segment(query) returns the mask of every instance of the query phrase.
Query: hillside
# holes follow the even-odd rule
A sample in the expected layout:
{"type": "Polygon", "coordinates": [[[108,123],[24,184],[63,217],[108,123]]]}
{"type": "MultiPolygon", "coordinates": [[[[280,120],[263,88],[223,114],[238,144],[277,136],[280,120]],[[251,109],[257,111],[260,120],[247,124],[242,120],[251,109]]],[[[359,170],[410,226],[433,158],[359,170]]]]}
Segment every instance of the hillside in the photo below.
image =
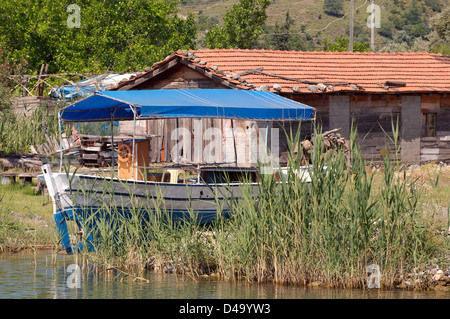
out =
{"type": "MultiPolygon", "coordinates": [[[[265,32],[260,40],[260,46],[267,46],[268,39],[272,35],[275,24],[281,25],[285,22],[287,10],[294,23],[289,31],[294,35],[301,36],[300,42],[307,45],[307,49],[314,50],[319,50],[323,49],[325,41],[334,42],[337,38],[349,35],[350,0],[274,0],[267,10],[267,17],[265,32]],[[325,12],[324,1],[331,3],[342,2],[343,6],[340,14],[335,15],[325,12]]],[[[429,26],[429,19],[447,6],[447,0],[375,0],[375,4],[380,7],[381,27],[376,29],[375,43],[377,50],[391,46],[405,50],[407,46],[412,47],[417,38],[426,37],[431,30],[429,26]]],[[[222,22],[223,15],[239,0],[185,0],[180,2],[179,9],[182,14],[193,13],[203,33],[207,31],[211,25],[222,22]]],[[[365,23],[370,14],[367,10],[370,10],[370,0],[355,0],[355,42],[370,42],[370,30],[365,23]]],[[[200,40],[199,45],[203,45],[200,40]]]]}

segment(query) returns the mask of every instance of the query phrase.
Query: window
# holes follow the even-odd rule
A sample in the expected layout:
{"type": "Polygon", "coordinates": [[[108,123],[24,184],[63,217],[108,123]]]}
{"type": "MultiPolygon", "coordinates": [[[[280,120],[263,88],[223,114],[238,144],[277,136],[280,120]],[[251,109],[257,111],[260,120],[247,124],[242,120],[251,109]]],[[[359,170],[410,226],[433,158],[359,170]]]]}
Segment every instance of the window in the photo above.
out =
{"type": "Polygon", "coordinates": [[[428,112],[423,112],[422,115],[422,137],[435,137],[436,135],[436,114],[438,113],[428,112]]]}

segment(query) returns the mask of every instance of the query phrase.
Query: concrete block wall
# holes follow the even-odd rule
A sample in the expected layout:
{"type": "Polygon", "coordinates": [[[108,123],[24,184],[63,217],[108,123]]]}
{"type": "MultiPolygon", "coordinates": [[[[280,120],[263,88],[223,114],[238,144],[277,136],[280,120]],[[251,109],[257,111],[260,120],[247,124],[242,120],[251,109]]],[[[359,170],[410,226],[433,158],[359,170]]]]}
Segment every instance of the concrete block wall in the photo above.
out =
{"type": "Polygon", "coordinates": [[[401,140],[401,156],[402,162],[412,164],[419,163],[421,159],[420,157],[421,149],[421,95],[409,95],[402,97],[402,104],[401,119],[402,123],[401,140]]]}
{"type": "Polygon", "coordinates": [[[341,136],[342,136],[348,139],[350,136],[350,95],[329,95],[329,129],[341,128],[340,132],[341,136]]]}

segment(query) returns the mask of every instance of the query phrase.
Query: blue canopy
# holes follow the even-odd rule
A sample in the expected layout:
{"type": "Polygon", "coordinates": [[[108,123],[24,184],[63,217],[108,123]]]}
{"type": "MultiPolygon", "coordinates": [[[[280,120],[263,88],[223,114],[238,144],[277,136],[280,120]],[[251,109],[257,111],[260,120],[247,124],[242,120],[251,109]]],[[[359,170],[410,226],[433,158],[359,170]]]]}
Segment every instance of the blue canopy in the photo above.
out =
{"type": "Polygon", "coordinates": [[[314,108],[269,92],[225,89],[192,89],[190,90],[147,90],[115,91],[102,91],[75,103],[61,110],[61,119],[66,122],[82,122],[120,120],[133,120],[135,109],[137,119],[168,118],[219,118],[261,120],[310,120],[314,115],[314,108]]]}

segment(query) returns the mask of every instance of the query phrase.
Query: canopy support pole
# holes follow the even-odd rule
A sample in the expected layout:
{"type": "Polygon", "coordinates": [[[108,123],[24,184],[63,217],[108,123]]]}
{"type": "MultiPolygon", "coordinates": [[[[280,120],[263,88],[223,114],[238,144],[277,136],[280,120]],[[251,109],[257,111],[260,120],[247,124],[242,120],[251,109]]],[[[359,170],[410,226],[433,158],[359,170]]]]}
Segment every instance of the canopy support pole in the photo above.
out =
{"type": "Polygon", "coordinates": [[[267,120],[266,125],[266,130],[265,134],[266,132],[265,136],[266,134],[265,141],[265,146],[267,154],[268,152],[268,137],[269,127],[269,123],[267,120]]]}
{"type": "Polygon", "coordinates": [[[114,145],[114,112],[112,111],[110,112],[111,116],[110,124],[111,136],[111,181],[113,180],[114,176],[114,159],[115,161],[114,152],[115,154],[114,145]]]}
{"type": "Polygon", "coordinates": [[[133,112],[133,129],[132,148],[132,174],[131,176],[133,180],[135,178],[134,174],[136,168],[137,171],[137,167],[133,167],[133,166],[135,162],[135,151],[136,141],[135,143],[136,137],[136,113],[132,106],[130,106],[133,112]]]}
{"type": "MultiPolygon", "coordinates": [[[[311,121],[311,122],[313,125],[314,139],[316,136],[316,127],[317,129],[316,122],[316,111],[314,108],[314,117],[311,121]]],[[[314,161],[315,157],[315,153],[316,153],[314,145],[316,145],[314,140],[312,141],[313,143],[313,152],[312,161],[314,161]]]]}
{"type": "Polygon", "coordinates": [[[235,162],[235,166],[237,166],[237,153],[236,142],[234,128],[234,121],[232,118],[231,120],[232,135],[233,139],[234,152],[235,162]]]}
{"type": "Polygon", "coordinates": [[[60,153],[60,173],[62,172],[63,158],[62,141],[62,137],[61,120],[61,114],[62,113],[58,112],[58,123],[59,135],[60,153]]]}
{"type": "MultiPolygon", "coordinates": [[[[177,167],[181,166],[180,165],[180,156],[179,143],[178,143],[177,144],[177,167]]],[[[176,121],[176,126],[177,142],[178,142],[179,135],[179,119],[177,116],[176,121]]],[[[184,137],[183,135],[183,144],[185,144],[184,137]]],[[[185,154],[185,149],[184,152],[185,154]]]]}
{"type": "Polygon", "coordinates": [[[263,155],[264,156],[263,161],[263,163],[266,163],[267,160],[268,165],[271,166],[269,154],[268,143],[269,124],[269,121],[266,121],[266,125],[265,140],[265,147],[263,155]]]}

